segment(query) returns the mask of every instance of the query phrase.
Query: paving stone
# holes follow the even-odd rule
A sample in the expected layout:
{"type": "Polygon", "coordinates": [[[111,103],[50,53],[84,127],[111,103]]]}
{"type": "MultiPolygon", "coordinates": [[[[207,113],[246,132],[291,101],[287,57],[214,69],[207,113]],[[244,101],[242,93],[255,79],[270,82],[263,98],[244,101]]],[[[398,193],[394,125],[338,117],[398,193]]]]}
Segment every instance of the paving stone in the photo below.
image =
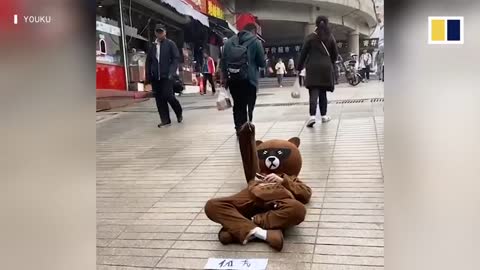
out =
{"type": "Polygon", "coordinates": [[[362,229],[379,230],[383,230],[384,226],[382,221],[382,223],[358,223],[338,222],[325,222],[321,221],[319,227],[322,228],[328,228],[349,229],[362,229]]]}
{"type": "Polygon", "coordinates": [[[382,230],[350,229],[335,229],[319,228],[318,231],[317,235],[319,236],[332,237],[347,237],[368,238],[382,238],[382,240],[384,236],[382,230]]]}
{"type": "Polygon", "coordinates": [[[164,226],[144,225],[134,225],[126,227],[125,232],[128,233],[173,233],[177,232],[179,233],[184,231],[188,227],[186,226],[167,226],[169,225],[164,226]]]}
{"type": "Polygon", "coordinates": [[[355,246],[333,245],[322,245],[320,244],[315,246],[315,254],[330,255],[336,255],[359,256],[368,256],[383,257],[384,255],[383,251],[383,247],[377,247],[355,246]]]}
{"type": "Polygon", "coordinates": [[[163,256],[167,251],[167,249],[158,249],[138,248],[97,248],[97,253],[98,255],[109,256],[132,256],[151,257],[155,257],[159,258],[163,256]]]}
{"type": "Polygon", "coordinates": [[[288,262],[312,262],[312,254],[298,253],[261,252],[239,251],[222,251],[200,250],[169,250],[165,255],[165,257],[186,258],[210,258],[214,257],[221,258],[267,258],[271,261],[288,262]]]}
{"type": "Polygon", "coordinates": [[[153,268],[139,267],[135,267],[119,266],[101,265],[97,265],[97,270],[142,270],[151,269],[153,268]]]}
{"type": "Polygon", "coordinates": [[[165,232],[157,233],[149,233],[151,232],[145,233],[136,233],[127,232],[120,234],[117,239],[134,240],[174,240],[178,239],[181,234],[182,233],[163,233],[165,232]]]}
{"type": "MultiPolygon", "coordinates": [[[[307,216],[303,223],[286,231],[284,252],[274,252],[266,243],[250,243],[246,245],[221,245],[216,238],[221,226],[206,218],[203,207],[210,198],[233,195],[246,187],[237,140],[232,131],[231,113],[222,113],[215,110],[185,110],[185,123],[164,129],[157,129],[158,116],[155,112],[154,103],[151,101],[135,104],[136,113],[125,112],[97,126],[97,269],[107,270],[162,269],[202,269],[209,257],[254,258],[270,258],[268,269],[375,270],[383,269],[384,222],[383,137],[384,122],[383,113],[376,104],[347,105],[329,104],[329,110],[334,118],[331,122],[304,129],[306,106],[294,106],[258,107],[255,112],[258,139],[300,137],[303,166],[300,177],[313,191],[311,202],[307,206],[307,216]]],[[[373,82],[356,88],[340,87],[331,95],[342,97],[384,94],[380,87],[373,82]]],[[[289,88],[277,90],[267,97],[259,96],[258,103],[284,102],[291,97],[289,88]]],[[[180,97],[181,102],[191,99],[192,106],[211,105],[215,99],[180,97]]],[[[120,109],[127,111],[132,108],[128,107],[120,109]]]]}
{"type": "Polygon", "coordinates": [[[381,270],[385,269],[383,267],[357,266],[350,265],[334,264],[312,264],[311,270],[381,270]]]}
{"type": "Polygon", "coordinates": [[[317,237],[316,242],[317,244],[330,245],[337,245],[358,246],[364,246],[383,247],[384,243],[383,239],[367,238],[357,238],[337,237],[317,237]]]}
{"type": "Polygon", "coordinates": [[[117,248],[160,248],[162,249],[169,248],[173,245],[174,241],[166,240],[112,240],[108,246],[108,247],[117,248]]]}
{"type": "Polygon", "coordinates": [[[319,255],[315,254],[313,258],[313,262],[316,263],[329,264],[346,265],[369,266],[377,266],[382,267],[384,264],[384,257],[376,257],[354,256],[341,256],[323,255],[319,255]]]}
{"type": "Polygon", "coordinates": [[[97,256],[97,264],[125,266],[151,267],[153,267],[159,262],[160,258],[158,257],[152,257],[130,256],[97,256]]]}

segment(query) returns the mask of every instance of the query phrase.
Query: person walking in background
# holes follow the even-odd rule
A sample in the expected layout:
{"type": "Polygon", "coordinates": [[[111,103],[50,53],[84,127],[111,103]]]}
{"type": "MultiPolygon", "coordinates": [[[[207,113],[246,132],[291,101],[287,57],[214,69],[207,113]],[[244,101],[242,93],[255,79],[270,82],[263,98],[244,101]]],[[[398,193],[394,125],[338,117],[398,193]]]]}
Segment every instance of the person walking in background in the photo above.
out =
{"type": "Polygon", "coordinates": [[[286,73],[286,69],[285,65],[282,60],[281,58],[280,58],[275,66],[276,73],[277,75],[277,79],[279,87],[283,87],[283,78],[286,73]]]}
{"type": "Polygon", "coordinates": [[[340,71],[340,67],[341,59],[340,55],[338,55],[336,60],[334,64],[334,70],[335,74],[334,74],[335,79],[335,83],[336,85],[339,84],[340,71]]]}
{"type": "Polygon", "coordinates": [[[306,68],[304,68],[300,71],[299,76],[299,83],[302,88],[305,84],[306,68]]]}
{"type": "Polygon", "coordinates": [[[202,68],[203,80],[203,92],[200,94],[206,94],[207,90],[207,81],[210,82],[212,89],[212,95],[215,95],[216,92],[214,79],[213,77],[215,73],[215,63],[212,57],[210,57],[208,53],[204,50],[203,56],[204,56],[202,68]]]}
{"type": "Polygon", "coordinates": [[[222,44],[223,44],[220,48],[220,57],[219,57],[220,59],[223,58],[224,51],[224,47],[226,43],[228,40],[227,36],[226,38],[225,36],[222,40],[222,44]]]}
{"type": "Polygon", "coordinates": [[[235,126],[238,135],[241,127],[248,121],[253,121],[253,113],[256,101],[259,76],[259,68],[265,68],[265,53],[261,42],[257,37],[257,29],[255,24],[247,24],[241,32],[229,39],[225,45],[221,66],[221,77],[222,85],[229,88],[232,97],[234,102],[233,109],[233,114],[235,126]]]}
{"type": "Polygon", "coordinates": [[[290,58],[288,62],[288,74],[292,76],[294,75],[295,65],[294,59],[292,58],[290,58]]]}
{"type": "Polygon", "coordinates": [[[359,62],[359,67],[361,68],[363,76],[363,80],[364,82],[368,82],[370,78],[370,72],[372,61],[372,55],[365,49],[364,48],[363,53],[360,57],[359,62]]]}
{"type": "Polygon", "coordinates": [[[307,123],[307,127],[313,127],[316,122],[316,117],[317,104],[319,104],[322,122],[327,122],[332,119],[327,115],[327,107],[328,103],[327,96],[327,91],[333,92],[334,88],[334,65],[338,55],[336,42],[331,32],[328,22],[328,18],[324,16],[319,16],[316,20],[316,30],[307,36],[303,45],[298,64],[299,72],[306,66],[306,75],[305,86],[309,89],[310,103],[310,117],[307,123]]]}
{"type": "Polygon", "coordinates": [[[155,28],[155,32],[156,40],[154,45],[148,50],[146,61],[146,84],[151,83],[153,92],[160,117],[161,122],[158,126],[159,128],[171,125],[170,113],[168,105],[169,103],[176,115],[179,123],[183,122],[182,108],[179,102],[176,98],[173,90],[174,80],[174,76],[177,72],[180,55],[176,44],[171,40],[166,37],[167,32],[165,26],[158,23],[155,28]]]}

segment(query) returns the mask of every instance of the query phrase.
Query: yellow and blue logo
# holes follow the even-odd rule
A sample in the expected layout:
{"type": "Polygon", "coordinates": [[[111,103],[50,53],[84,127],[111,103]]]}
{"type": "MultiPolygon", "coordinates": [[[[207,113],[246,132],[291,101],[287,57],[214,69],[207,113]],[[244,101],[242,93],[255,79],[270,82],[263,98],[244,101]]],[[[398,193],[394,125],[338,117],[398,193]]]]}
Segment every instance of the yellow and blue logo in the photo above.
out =
{"type": "Polygon", "coordinates": [[[429,21],[429,44],[464,44],[464,18],[457,16],[453,17],[451,16],[447,16],[437,17],[432,16],[428,17],[429,21]]]}

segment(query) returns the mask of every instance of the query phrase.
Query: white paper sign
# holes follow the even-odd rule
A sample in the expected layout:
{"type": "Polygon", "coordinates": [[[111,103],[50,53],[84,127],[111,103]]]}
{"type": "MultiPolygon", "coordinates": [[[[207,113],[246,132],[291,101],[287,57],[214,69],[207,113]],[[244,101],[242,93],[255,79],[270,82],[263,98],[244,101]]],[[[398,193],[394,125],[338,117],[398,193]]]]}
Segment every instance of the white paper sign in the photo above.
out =
{"type": "Polygon", "coordinates": [[[210,258],[204,268],[204,269],[215,270],[266,270],[268,262],[268,259],[240,259],[218,258],[210,258]]]}

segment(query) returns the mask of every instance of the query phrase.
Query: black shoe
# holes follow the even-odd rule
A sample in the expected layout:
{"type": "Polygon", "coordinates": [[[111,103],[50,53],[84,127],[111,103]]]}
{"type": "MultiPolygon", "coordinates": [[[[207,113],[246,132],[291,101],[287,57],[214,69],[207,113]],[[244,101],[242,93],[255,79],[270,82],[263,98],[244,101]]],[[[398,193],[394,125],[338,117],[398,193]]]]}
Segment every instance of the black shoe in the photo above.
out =
{"type": "Polygon", "coordinates": [[[178,123],[182,123],[183,121],[183,116],[181,116],[177,117],[177,119],[178,123]]]}
{"type": "Polygon", "coordinates": [[[161,128],[171,126],[171,122],[167,122],[169,123],[160,123],[158,126],[158,128],[161,128]]]}

